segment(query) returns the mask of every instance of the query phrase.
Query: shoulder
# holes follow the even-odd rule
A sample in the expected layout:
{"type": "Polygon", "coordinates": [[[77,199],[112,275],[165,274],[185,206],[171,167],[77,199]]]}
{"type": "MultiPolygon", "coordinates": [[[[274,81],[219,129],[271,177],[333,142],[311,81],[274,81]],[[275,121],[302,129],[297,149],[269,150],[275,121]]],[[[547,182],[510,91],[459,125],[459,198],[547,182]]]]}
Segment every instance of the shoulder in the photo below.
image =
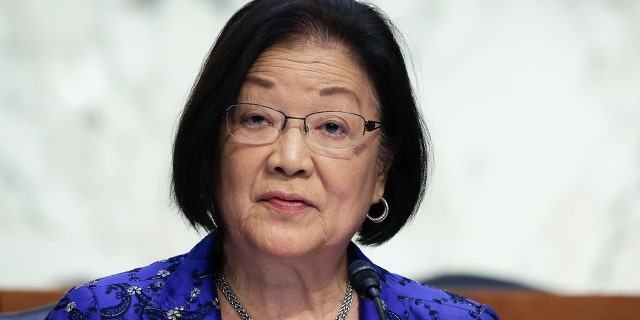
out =
{"type": "Polygon", "coordinates": [[[488,306],[447,291],[439,289],[420,283],[397,274],[392,273],[378,266],[365,256],[361,250],[352,242],[348,249],[349,261],[363,260],[372,265],[380,277],[381,295],[387,306],[386,312],[388,319],[401,320],[407,319],[450,320],[467,319],[498,320],[499,318],[492,308],[488,306]]]}
{"type": "Polygon", "coordinates": [[[178,268],[186,255],[182,255],[156,262],[144,267],[139,268],[91,281],[73,288],[67,292],[52,310],[47,319],[77,319],[98,318],[116,316],[122,316],[129,312],[132,307],[140,307],[146,302],[150,301],[155,294],[164,287],[166,281],[173,272],[178,268]]]}
{"type": "Polygon", "coordinates": [[[103,318],[136,319],[142,318],[157,319],[186,317],[192,319],[200,319],[209,318],[216,308],[214,300],[216,294],[211,283],[220,257],[214,249],[216,245],[213,237],[207,236],[187,253],[125,272],[94,280],[74,288],[65,294],[46,319],[76,319],[103,318]]]}
{"type": "Polygon", "coordinates": [[[177,270],[184,259],[186,255],[180,255],[168,259],[155,262],[147,266],[133,269],[128,271],[94,280],[71,289],[68,293],[73,293],[76,291],[90,291],[97,297],[110,294],[114,291],[125,288],[128,293],[132,294],[142,290],[149,291],[153,291],[162,288],[171,274],[177,270]]]}
{"type": "Polygon", "coordinates": [[[383,295],[386,295],[386,300],[390,310],[394,313],[395,319],[425,319],[436,320],[459,319],[480,319],[495,320],[499,319],[496,313],[488,306],[450,292],[429,286],[387,271],[381,268],[380,273],[383,295]],[[391,309],[394,304],[395,310],[391,309]]]}

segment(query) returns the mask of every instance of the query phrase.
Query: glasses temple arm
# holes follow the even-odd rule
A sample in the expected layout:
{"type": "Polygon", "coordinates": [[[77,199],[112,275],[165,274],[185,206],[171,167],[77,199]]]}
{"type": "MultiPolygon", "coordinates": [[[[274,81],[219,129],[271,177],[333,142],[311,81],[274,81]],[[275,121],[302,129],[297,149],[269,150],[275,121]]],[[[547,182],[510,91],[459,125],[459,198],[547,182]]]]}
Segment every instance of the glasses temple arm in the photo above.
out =
{"type": "Polygon", "coordinates": [[[365,121],[365,131],[373,131],[382,127],[383,123],[378,121],[368,120],[370,121],[365,121]]]}

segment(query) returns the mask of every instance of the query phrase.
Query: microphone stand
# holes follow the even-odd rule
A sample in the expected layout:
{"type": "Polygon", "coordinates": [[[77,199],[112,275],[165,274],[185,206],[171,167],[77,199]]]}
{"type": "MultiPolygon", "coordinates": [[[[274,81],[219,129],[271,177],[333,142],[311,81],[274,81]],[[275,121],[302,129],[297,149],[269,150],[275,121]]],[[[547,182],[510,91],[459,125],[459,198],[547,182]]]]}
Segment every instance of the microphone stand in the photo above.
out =
{"type": "Polygon", "coordinates": [[[384,310],[385,310],[383,302],[383,300],[378,296],[374,298],[373,301],[375,305],[378,316],[380,320],[385,320],[384,310]]]}
{"type": "Polygon", "coordinates": [[[382,298],[380,296],[380,286],[379,277],[375,270],[366,261],[360,260],[355,260],[349,266],[348,271],[349,281],[358,294],[370,300],[374,303],[378,316],[379,320],[385,320],[384,305],[382,298]]]}

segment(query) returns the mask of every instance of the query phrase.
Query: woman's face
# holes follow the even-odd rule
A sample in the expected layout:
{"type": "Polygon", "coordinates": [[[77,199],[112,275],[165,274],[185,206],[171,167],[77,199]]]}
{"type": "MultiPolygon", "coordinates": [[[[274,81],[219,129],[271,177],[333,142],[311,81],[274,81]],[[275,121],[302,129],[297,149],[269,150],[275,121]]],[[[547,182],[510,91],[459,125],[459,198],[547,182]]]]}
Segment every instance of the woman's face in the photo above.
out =
{"type": "MultiPolygon", "coordinates": [[[[220,149],[221,159],[216,200],[223,219],[226,237],[232,246],[281,258],[293,258],[328,250],[344,248],[361,225],[371,204],[377,203],[384,190],[385,175],[377,171],[376,160],[379,143],[379,130],[366,133],[364,142],[354,149],[335,151],[323,150],[307,143],[301,120],[289,119],[285,128],[274,143],[263,145],[246,145],[231,137],[223,124],[220,149]]],[[[322,46],[310,42],[293,46],[276,45],[263,52],[249,71],[239,94],[238,102],[262,104],[280,110],[289,116],[302,117],[317,111],[338,110],[360,114],[367,120],[381,120],[376,113],[372,86],[366,74],[341,46],[322,46]]]]}

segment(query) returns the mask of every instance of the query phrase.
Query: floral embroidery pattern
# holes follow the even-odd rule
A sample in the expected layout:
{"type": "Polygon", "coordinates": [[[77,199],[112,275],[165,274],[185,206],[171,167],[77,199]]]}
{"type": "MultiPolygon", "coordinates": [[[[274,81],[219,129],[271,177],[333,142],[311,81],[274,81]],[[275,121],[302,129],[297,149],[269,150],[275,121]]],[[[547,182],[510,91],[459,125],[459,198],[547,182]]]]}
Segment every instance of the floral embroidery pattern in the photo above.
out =
{"type": "Polygon", "coordinates": [[[168,270],[161,270],[157,272],[158,276],[163,277],[161,278],[167,277],[171,274],[168,270]]]}
{"type": "Polygon", "coordinates": [[[140,287],[134,286],[132,286],[128,288],[127,291],[129,295],[138,295],[142,293],[142,289],[140,287]]]}
{"type": "Polygon", "coordinates": [[[191,292],[191,298],[195,298],[201,293],[200,289],[196,287],[197,288],[194,288],[191,292]]]}
{"type": "Polygon", "coordinates": [[[167,314],[167,319],[171,320],[175,320],[181,317],[181,312],[185,310],[184,309],[183,307],[176,307],[173,309],[168,311],[167,314]]]}
{"type": "Polygon", "coordinates": [[[73,300],[72,302],[68,303],[66,307],[65,306],[65,311],[68,312],[70,312],[74,310],[76,306],[76,304],[73,300]]]}

